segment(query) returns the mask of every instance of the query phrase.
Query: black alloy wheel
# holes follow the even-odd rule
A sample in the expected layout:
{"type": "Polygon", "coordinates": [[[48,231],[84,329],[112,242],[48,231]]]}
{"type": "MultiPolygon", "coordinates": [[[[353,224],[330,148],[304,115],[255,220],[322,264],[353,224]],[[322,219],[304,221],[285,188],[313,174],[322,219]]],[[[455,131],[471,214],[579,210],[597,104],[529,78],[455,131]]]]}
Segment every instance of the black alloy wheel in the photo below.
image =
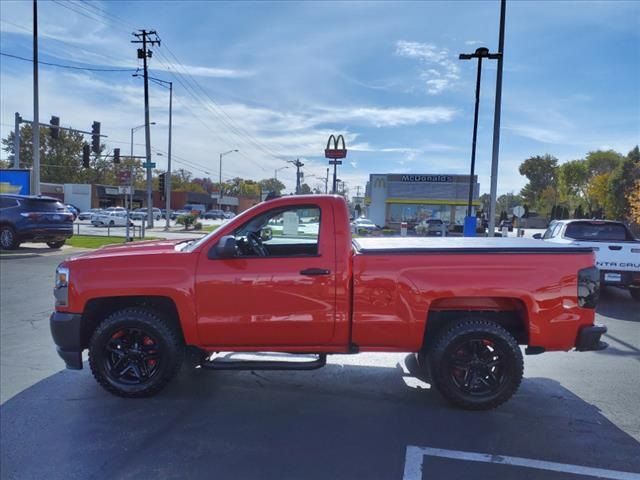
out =
{"type": "Polygon", "coordinates": [[[428,353],[432,381],[440,393],[452,404],[470,410],[485,410],[494,408],[505,402],[517,391],[523,376],[523,362],[522,353],[514,336],[496,322],[480,318],[471,318],[457,321],[449,329],[445,328],[439,335],[433,347],[428,353]]]}
{"type": "Polygon", "coordinates": [[[106,353],[103,358],[105,371],[112,380],[131,385],[140,385],[152,378],[159,371],[161,359],[161,347],[158,341],[143,329],[137,328],[122,328],[114,333],[108,341],[105,347],[106,353]]]}
{"type": "Polygon", "coordinates": [[[448,349],[449,354],[444,361],[452,382],[464,393],[473,396],[484,396],[493,394],[504,384],[508,376],[503,353],[499,351],[492,340],[472,338],[463,340],[456,345],[448,349]]]}
{"type": "Polygon", "coordinates": [[[184,344],[178,327],[157,312],[146,308],[132,307],[112,313],[100,323],[92,335],[89,344],[89,362],[93,376],[109,392],[122,397],[147,397],[155,394],[165,387],[180,369],[184,355],[184,344]]]}

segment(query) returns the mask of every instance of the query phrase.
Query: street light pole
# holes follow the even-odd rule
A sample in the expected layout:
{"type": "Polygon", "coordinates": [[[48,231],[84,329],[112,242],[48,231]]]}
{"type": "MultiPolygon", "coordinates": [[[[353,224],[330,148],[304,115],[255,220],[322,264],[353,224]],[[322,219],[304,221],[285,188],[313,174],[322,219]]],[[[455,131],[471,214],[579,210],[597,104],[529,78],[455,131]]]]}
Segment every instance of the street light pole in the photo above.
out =
{"type": "Polygon", "coordinates": [[[493,141],[491,173],[490,199],[489,210],[489,225],[488,223],[489,236],[494,237],[496,218],[497,184],[500,136],[501,108],[502,82],[504,50],[505,15],[506,5],[506,0],[501,0],[501,5],[498,52],[500,54],[497,65],[496,86],[494,118],[493,141]]]}
{"type": "Polygon", "coordinates": [[[475,95],[474,126],[473,124],[472,147],[468,198],[467,213],[464,225],[464,236],[475,236],[476,226],[476,218],[471,216],[474,185],[475,161],[476,155],[477,130],[479,110],[480,88],[481,82],[482,58],[495,59],[499,58],[500,54],[491,54],[488,49],[484,47],[480,47],[472,54],[460,54],[458,59],[467,60],[477,58],[478,62],[477,77],[475,95]]]}
{"type": "Polygon", "coordinates": [[[32,127],[32,131],[33,137],[32,142],[33,149],[32,158],[33,162],[32,169],[33,175],[32,182],[33,186],[32,195],[40,195],[40,138],[39,107],[38,64],[38,35],[37,0],[33,0],[33,96],[33,102],[34,111],[32,127]]]}
{"type": "MultiPolygon", "coordinates": [[[[145,127],[146,123],[138,126],[131,128],[130,146],[130,160],[131,164],[130,169],[130,183],[129,187],[130,189],[129,196],[130,194],[129,207],[127,213],[126,237],[128,242],[129,236],[129,212],[133,208],[134,182],[134,175],[135,171],[133,154],[134,140],[134,133],[138,130],[145,127]]],[[[155,122],[151,122],[150,125],[155,125],[155,122]]]]}
{"type": "Polygon", "coordinates": [[[274,179],[277,180],[277,175],[278,171],[288,168],[290,167],[288,166],[283,166],[285,167],[276,168],[274,174],[274,179]]]}
{"type": "Polygon", "coordinates": [[[220,210],[221,206],[221,202],[223,194],[222,187],[222,158],[226,155],[234,152],[238,152],[239,150],[237,149],[233,149],[235,150],[230,150],[219,154],[219,196],[218,207],[220,210]]]}

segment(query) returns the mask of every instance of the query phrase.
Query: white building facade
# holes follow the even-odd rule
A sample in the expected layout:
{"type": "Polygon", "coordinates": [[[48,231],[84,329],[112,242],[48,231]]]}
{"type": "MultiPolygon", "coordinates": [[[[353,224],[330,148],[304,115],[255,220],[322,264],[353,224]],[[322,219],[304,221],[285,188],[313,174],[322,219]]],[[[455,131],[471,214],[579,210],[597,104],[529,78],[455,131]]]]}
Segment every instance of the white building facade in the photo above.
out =
{"type": "MultiPolygon", "coordinates": [[[[434,174],[371,174],[366,189],[367,216],[377,225],[398,229],[401,222],[407,222],[410,227],[424,220],[431,218],[441,219],[449,224],[463,225],[468,201],[469,185],[469,175],[434,174]]],[[[475,175],[473,181],[472,214],[479,205],[479,184],[475,175]]]]}

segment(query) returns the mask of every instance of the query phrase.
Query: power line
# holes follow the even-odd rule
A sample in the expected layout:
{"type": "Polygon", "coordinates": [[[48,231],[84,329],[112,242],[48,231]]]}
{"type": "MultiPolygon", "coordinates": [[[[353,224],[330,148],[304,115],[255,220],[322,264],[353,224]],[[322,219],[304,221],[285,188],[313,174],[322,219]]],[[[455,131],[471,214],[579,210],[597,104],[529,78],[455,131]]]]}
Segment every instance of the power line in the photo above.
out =
{"type": "MultiPolygon", "coordinates": [[[[79,67],[50,62],[38,61],[38,65],[39,64],[61,68],[86,71],[103,72],[134,72],[137,70],[131,69],[113,69],[101,68],[83,67],[79,67]]],[[[0,55],[29,62],[33,63],[33,59],[28,58],[12,54],[9,54],[4,52],[0,52],[0,55]]]]}

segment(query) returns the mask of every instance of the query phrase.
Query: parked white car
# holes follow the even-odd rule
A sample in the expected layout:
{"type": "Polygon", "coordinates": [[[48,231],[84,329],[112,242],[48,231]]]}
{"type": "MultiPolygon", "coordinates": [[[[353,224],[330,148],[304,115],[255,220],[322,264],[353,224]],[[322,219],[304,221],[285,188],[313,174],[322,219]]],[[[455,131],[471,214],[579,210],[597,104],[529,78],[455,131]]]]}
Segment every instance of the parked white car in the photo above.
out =
{"type": "MultiPolygon", "coordinates": [[[[127,215],[126,211],[122,210],[123,211],[117,211],[105,212],[99,213],[93,216],[91,220],[92,225],[97,226],[126,226],[127,222],[127,215]]],[[[129,225],[133,225],[131,221],[129,225]]]]}
{"type": "Polygon", "coordinates": [[[362,217],[358,218],[351,223],[352,232],[357,233],[364,230],[365,231],[370,232],[378,230],[380,228],[369,219],[362,217]]]}
{"type": "Polygon", "coordinates": [[[533,238],[540,238],[546,241],[590,247],[594,249],[596,257],[596,265],[600,270],[600,280],[602,285],[616,286],[629,289],[631,295],[635,300],[640,301],[640,240],[636,239],[626,225],[621,222],[605,220],[588,220],[577,219],[573,220],[561,220],[552,222],[544,235],[536,234],[533,238]]]}
{"type": "MultiPolygon", "coordinates": [[[[130,218],[136,220],[142,220],[147,218],[148,212],[147,208],[140,208],[130,213],[130,218]]],[[[153,216],[154,220],[159,221],[162,217],[162,211],[158,208],[153,208],[153,216]]]]}

